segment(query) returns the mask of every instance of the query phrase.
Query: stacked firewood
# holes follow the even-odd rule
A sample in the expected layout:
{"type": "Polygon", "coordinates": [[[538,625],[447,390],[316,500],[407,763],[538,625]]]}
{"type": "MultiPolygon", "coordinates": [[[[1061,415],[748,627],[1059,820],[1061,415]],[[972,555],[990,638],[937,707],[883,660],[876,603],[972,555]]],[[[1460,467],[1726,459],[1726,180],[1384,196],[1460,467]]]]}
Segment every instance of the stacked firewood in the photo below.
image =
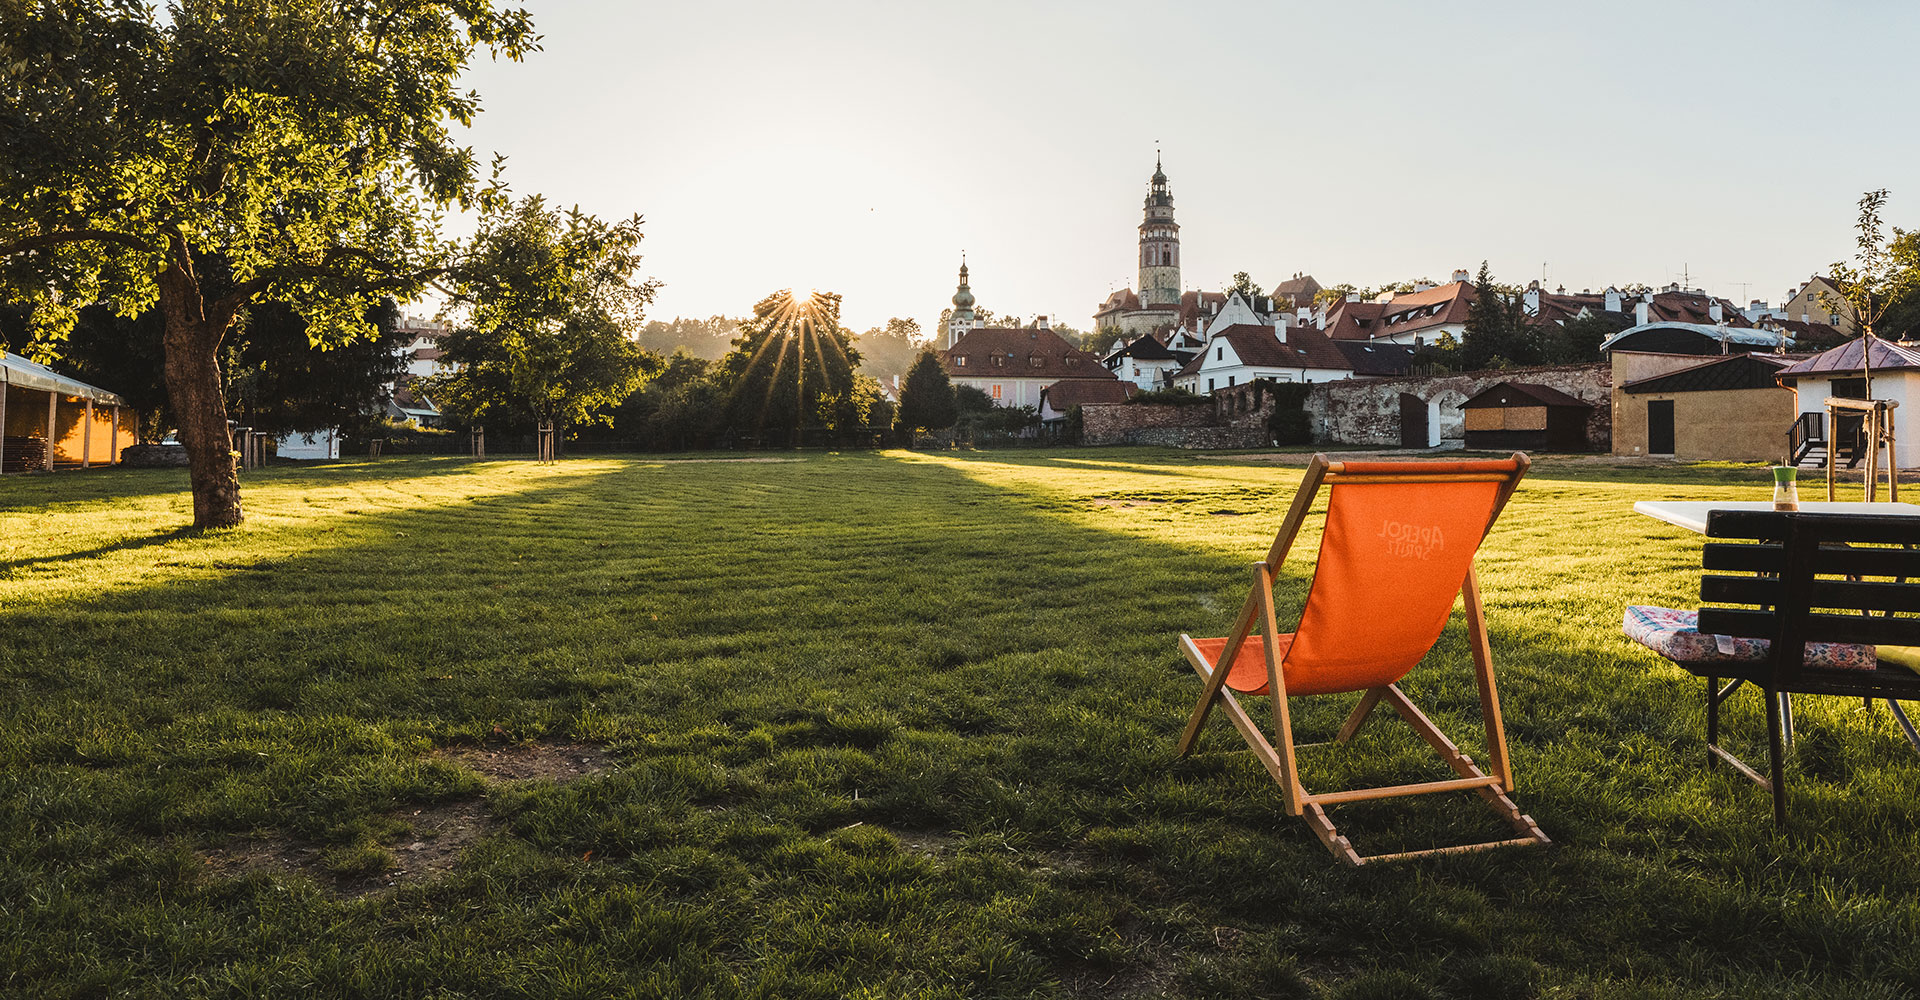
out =
{"type": "Polygon", "coordinates": [[[0,472],[11,473],[38,471],[45,468],[46,450],[46,440],[38,437],[17,437],[9,436],[0,440],[4,450],[0,457],[0,472]]]}

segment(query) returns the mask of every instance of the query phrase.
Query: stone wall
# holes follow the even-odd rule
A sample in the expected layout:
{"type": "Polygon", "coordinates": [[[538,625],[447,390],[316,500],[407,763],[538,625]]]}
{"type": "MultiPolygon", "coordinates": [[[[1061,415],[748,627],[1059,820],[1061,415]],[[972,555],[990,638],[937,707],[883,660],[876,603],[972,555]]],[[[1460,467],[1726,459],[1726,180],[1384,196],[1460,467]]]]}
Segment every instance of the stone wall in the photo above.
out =
{"type": "Polygon", "coordinates": [[[1095,404],[1082,406],[1084,425],[1083,443],[1089,445],[1133,444],[1195,449],[1238,448],[1261,448],[1273,443],[1269,426],[1277,398],[1260,381],[1214,391],[1207,402],[1186,404],[1095,404]]]}
{"type": "Polygon", "coordinates": [[[1083,424],[1083,443],[1090,445],[1104,445],[1166,442],[1141,440],[1138,436],[1149,431],[1205,427],[1211,423],[1213,408],[1211,404],[1088,404],[1082,406],[1083,424]]]}
{"type": "Polygon", "coordinates": [[[1588,418],[1587,437],[1590,450],[1609,451],[1611,436],[1611,376],[1606,363],[1578,365],[1531,367],[1444,375],[1346,380],[1313,384],[1306,405],[1317,440],[1343,444],[1396,445],[1401,441],[1401,393],[1412,395],[1427,403],[1430,440],[1465,440],[1463,402],[1496,384],[1510,381],[1545,385],[1595,405],[1588,418]]]}

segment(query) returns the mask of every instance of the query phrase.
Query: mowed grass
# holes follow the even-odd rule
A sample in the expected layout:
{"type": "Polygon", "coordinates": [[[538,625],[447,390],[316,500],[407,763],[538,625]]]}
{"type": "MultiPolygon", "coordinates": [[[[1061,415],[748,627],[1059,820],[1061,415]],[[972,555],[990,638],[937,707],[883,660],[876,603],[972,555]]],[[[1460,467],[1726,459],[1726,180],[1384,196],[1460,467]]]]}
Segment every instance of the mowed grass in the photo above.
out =
{"type": "MultiPolygon", "coordinates": [[[[1760,472],[1742,467],[1636,470],[1544,461],[1523,486],[1479,560],[1522,805],[1556,845],[1346,870],[1333,862],[1220,717],[1189,760],[1171,752],[1200,682],[1176,656],[1177,633],[1223,634],[1299,478],[1298,467],[1157,451],[1079,450],[989,454],[811,454],[758,461],[387,461],[249,473],[245,527],[193,535],[181,472],[115,471],[0,479],[0,995],[41,997],[1623,997],[1912,996],[1920,985],[1920,763],[1885,715],[1844,699],[1801,699],[1790,829],[1775,833],[1764,792],[1704,763],[1699,683],[1618,636],[1624,603],[1696,604],[1699,538],[1630,513],[1640,498],[1765,498],[1760,472]],[[571,783],[490,780],[438,749],[532,742],[598,743],[617,767],[571,783]],[[450,874],[377,888],[422,810],[476,800],[491,823],[450,874]],[[217,866],[208,859],[262,843],[307,845],[316,863],[288,869],[217,866]],[[377,892],[340,891],[371,873],[377,892]]],[[[1340,808],[1334,816],[1365,854],[1463,842],[1505,829],[1471,794],[1340,808]]],[[[1383,715],[1350,747],[1301,751],[1309,788],[1439,777],[1445,770],[1399,721],[1383,715]]],[[[1459,616],[1406,688],[1472,755],[1485,757],[1459,616]]],[[[1302,740],[1330,734],[1352,702],[1330,696],[1295,703],[1302,740]]],[[[1310,531],[1281,583],[1296,616],[1318,539],[1310,531]]],[[[1756,698],[1729,713],[1736,740],[1762,754],[1756,698]]]]}

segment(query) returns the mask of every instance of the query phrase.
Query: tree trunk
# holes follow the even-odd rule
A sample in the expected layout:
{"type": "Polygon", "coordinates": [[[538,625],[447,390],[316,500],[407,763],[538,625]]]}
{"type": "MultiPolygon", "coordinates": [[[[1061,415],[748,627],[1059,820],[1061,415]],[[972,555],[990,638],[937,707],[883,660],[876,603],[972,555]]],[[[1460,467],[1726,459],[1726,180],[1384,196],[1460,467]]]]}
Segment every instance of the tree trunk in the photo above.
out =
{"type": "Polygon", "coordinates": [[[243,516],[217,351],[233,318],[234,308],[209,310],[190,267],[177,260],[160,275],[160,305],[164,318],[164,372],[172,409],[179,423],[179,436],[188,453],[195,528],[230,527],[242,523],[243,516]]]}

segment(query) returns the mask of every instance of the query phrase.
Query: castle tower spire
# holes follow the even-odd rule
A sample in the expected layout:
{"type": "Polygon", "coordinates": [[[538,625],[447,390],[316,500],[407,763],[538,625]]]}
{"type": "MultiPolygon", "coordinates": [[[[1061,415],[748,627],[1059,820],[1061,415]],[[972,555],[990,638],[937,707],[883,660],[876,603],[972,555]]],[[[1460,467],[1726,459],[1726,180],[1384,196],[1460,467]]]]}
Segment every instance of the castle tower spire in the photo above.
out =
{"type": "Polygon", "coordinates": [[[953,307],[948,326],[949,339],[948,346],[950,348],[973,328],[975,315],[972,308],[976,301],[969,287],[969,274],[963,250],[962,262],[959,269],[957,290],[951,300],[953,307]]]}
{"type": "Polygon", "coordinates": [[[1156,150],[1156,168],[1150,180],[1143,221],[1139,228],[1139,298],[1142,306],[1179,305],[1181,294],[1179,259],[1179,225],[1174,221],[1173,202],[1159,154],[1156,150]]]}

